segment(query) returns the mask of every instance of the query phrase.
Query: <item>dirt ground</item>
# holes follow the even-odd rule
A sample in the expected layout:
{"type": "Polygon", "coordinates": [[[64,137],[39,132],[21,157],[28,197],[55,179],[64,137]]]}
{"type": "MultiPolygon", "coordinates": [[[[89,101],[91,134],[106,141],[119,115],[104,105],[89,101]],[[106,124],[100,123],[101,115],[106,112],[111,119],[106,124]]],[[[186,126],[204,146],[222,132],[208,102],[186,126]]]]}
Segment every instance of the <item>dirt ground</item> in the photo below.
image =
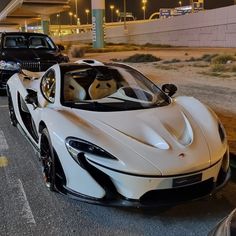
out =
{"type": "MultiPolygon", "coordinates": [[[[194,60],[201,57],[206,54],[225,54],[236,55],[236,48],[184,48],[150,49],[151,48],[140,51],[110,52],[108,53],[91,53],[84,56],[87,58],[91,58],[105,62],[108,62],[114,59],[123,59],[135,54],[140,53],[151,54],[162,59],[160,60],[162,61],[149,63],[128,63],[139,70],[156,83],[160,85],[166,83],[175,83],[178,87],[178,91],[177,95],[182,95],[193,96],[211,107],[218,115],[225,127],[229,142],[231,152],[236,153],[236,70],[233,72],[220,73],[217,75],[210,73],[211,67],[209,62],[194,60]],[[174,59],[176,59],[180,62],[174,63],[170,63],[174,59]],[[190,59],[190,62],[185,61],[190,59]]],[[[228,62],[230,63],[234,63],[236,69],[236,62],[228,62]]]]}

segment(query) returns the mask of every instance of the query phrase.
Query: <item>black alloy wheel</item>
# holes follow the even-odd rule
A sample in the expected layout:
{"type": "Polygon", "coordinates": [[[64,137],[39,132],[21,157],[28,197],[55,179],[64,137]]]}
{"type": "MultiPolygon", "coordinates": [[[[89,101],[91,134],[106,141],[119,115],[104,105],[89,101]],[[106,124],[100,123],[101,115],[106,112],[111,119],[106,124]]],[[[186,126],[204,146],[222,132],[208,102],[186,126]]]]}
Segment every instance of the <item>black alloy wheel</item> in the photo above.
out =
{"type": "Polygon", "coordinates": [[[41,135],[40,153],[42,166],[43,177],[47,188],[52,191],[55,191],[55,169],[54,154],[53,149],[50,138],[47,128],[44,128],[41,135]]]}
{"type": "Polygon", "coordinates": [[[18,122],[16,117],[14,109],[12,100],[11,95],[9,89],[8,90],[8,99],[9,113],[10,121],[13,127],[14,126],[16,127],[18,122]]]}

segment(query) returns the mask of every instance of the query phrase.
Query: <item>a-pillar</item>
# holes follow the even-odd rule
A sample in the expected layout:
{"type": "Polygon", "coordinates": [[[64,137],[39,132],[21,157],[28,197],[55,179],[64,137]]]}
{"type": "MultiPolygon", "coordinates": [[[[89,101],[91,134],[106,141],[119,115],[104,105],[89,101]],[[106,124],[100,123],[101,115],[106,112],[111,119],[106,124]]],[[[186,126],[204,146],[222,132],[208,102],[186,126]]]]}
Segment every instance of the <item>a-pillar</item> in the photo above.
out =
{"type": "Polygon", "coordinates": [[[44,35],[45,34],[49,35],[50,33],[49,29],[50,21],[50,17],[47,15],[41,15],[41,24],[44,35]]]}
{"type": "Polygon", "coordinates": [[[93,47],[96,48],[103,48],[105,47],[104,38],[104,31],[105,13],[105,0],[92,0],[92,35],[93,47]]]}

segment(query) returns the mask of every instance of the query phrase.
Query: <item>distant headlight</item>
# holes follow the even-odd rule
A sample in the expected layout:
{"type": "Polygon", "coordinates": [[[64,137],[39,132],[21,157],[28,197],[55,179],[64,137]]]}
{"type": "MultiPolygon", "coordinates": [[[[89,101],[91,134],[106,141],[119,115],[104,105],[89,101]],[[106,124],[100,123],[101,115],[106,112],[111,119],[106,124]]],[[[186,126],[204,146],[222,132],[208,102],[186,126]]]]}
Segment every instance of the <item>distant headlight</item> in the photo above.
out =
{"type": "Polygon", "coordinates": [[[91,155],[103,158],[117,160],[116,158],[101,148],[97,146],[96,145],[81,139],[71,137],[67,137],[69,138],[66,138],[66,146],[68,151],[75,161],[79,164],[81,164],[79,159],[81,155],[87,155],[87,156],[91,155]]]}
{"type": "Polygon", "coordinates": [[[1,60],[0,63],[0,69],[3,70],[18,71],[20,71],[21,68],[20,64],[12,61],[9,61],[7,62],[3,60],[1,60]]]}
{"type": "Polygon", "coordinates": [[[219,121],[218,123],[218,130],[220,138],[222,143],[224,143],[226,139],[226,134],[225,130],[223,126],[219,121]]]}

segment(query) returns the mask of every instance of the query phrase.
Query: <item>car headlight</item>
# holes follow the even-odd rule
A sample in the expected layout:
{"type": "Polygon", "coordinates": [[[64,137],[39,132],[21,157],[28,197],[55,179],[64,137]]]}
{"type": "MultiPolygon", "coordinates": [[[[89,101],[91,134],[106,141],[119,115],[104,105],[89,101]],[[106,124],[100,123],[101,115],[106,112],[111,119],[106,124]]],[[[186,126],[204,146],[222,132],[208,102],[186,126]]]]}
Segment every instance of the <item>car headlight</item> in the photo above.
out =
{"type": "Polygon", "coordinates": [[[67,139],[66,137],[65,143],[68,151],[75,161],[79,164],[81,164],[80,159],[80,157],[85,155],[89,156],[90,155],[94,156],[108,159],[117,160],[114,156],[94,144],[91,143],[84,140],[72,137],[68,137],[67,139]]]}
{"type": "Polygon", "coordinates": [[[224,143],[226,139],[226,134],[225,130],[223,126],[219,121],[218,123],[218,130],[220,138],[222,143],[224,143]]]}
{"type": "Polygon", "coordinates": [[[0,69],[3,70],[18,71],[20,71],[21,68],[20,64],[12,61],[9,61],[7,62],[3,60],[1,60],[0,63],[0,69]]]}

